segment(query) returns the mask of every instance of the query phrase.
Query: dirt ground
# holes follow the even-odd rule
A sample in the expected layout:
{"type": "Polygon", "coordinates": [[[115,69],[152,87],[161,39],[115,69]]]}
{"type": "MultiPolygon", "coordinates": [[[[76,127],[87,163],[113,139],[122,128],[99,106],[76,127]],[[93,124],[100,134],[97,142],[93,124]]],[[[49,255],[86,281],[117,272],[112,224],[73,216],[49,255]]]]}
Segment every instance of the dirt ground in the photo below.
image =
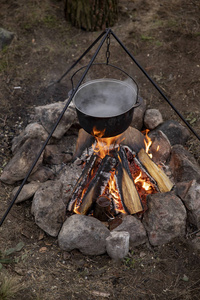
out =
{"type": "MultiPolygon", "coordinates": [[[[87,257],[76,251],[65,253],[60,250],[57,244],[57,240],[46,235],[36,226],[30,211],[31,203],[29,201],[13,207],[0,230],[0,262],[0,283],[6,282],[14,293],[13,299],[63,300],[70,299],[180,299],[200,299],[200,255],[190,244],[191,237],[180,238],[164,246],[152,248],[144,246],[133,249],[128,257],[121,263],[115,263],[106,255],[95,257],[87,257]]],[[[66,77],[59,83],[50,86],[51,83],[57,81],[61,76],[79,57],[101,32],[86,32],[72,27],[64,20],[64,0],[0,0],[0,26],[15,33],[15,37],[10,46],[5,48],[0,55],[0,172],[11,157],[10,147],[13,136],[18,134],[26,125],[35,106],[65,100],[71,88],[70,77],[66,77]]],[[[199,101],[200,79],[200,0],[162,0],[135,0],[131,1],[119,0],[119,19],[116,25],[112,28],[114,32],[150,76],[200,136],[200,106],[199,101]]],[[[146,102],[148,107],[157,108],[162,112],[164,119],[180,119],[113,38],[111,36],[110,55],[110,62],[122,68],[135,78],[139,86],[140,94],[146,102]]],[[[10,193],[13,187],[0,183],[0,217],[2,217],[10,202],[10,193]]],[[[192,135],[187,147],[199,161],[200,142],[192,135]]],[[[97,57],[97,62],[105,62],[106,44],[97,57]]],[[[80,62],[79,67],[88,63],[94,52],[93,50],[80,62]]],[[[99,76],[105,76],[99,71],[99,76]]]]}

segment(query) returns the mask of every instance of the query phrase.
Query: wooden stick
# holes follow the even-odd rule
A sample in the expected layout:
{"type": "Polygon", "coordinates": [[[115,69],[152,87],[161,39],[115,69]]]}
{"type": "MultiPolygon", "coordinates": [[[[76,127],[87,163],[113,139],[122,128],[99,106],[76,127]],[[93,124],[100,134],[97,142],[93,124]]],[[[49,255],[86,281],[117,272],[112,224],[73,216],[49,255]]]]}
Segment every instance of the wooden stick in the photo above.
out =
{"type": "Polygon", "coordinates": [[[148,173],[152,176],[157,183],[160,192],[167,192],[171,190],[174,184],[171,181],[168,177],[163,171],[163,170],[158,167],[151,159],[145,151],[144,149],[141,149],[138,154],[138,157],[143,166],[147,169],[148,173]]]}

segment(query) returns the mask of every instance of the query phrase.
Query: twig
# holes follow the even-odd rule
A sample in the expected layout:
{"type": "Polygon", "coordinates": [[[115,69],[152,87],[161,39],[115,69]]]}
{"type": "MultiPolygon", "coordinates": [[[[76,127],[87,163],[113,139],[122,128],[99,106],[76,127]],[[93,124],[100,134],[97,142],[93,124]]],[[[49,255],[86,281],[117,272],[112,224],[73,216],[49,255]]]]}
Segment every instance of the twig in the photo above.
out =
{"type": "Polygon", "coordinates": [[[5,119],[0,118],[1,121],[3,121],[3,126],[7,125],[6,124],[6,121],[8,116],[6,115],[5,119]]]}

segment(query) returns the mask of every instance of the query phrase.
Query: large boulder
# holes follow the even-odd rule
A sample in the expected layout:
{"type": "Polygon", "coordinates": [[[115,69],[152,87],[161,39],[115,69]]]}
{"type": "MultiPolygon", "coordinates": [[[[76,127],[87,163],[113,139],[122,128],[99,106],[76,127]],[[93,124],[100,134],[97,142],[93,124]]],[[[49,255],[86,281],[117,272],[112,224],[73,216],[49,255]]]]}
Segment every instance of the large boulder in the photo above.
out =
{"type": "Polygon", "coordinates": [[[63,225],[61,230],[58,236],[58,242],[61,249],[66,251],[70,251],[74,249],[80,250],[83,254],[88,255],[100,255],[106,253],[106,238],[109,236],[110,232],[103,223],[91,216],[79,215],[75,214],[68,218],[63,225]]]}
{"type": "Polygon", "coordinates": [[[66,207],[62,199],[62,184],[58,181],[47,181],[41,185],[41,186],[37,191],[34,196],[32,204],[31,211],[35,218],[35,223],[43,230],[48,234],[54,237],[57,236],[63,223],[65,219],[66,213],[66,207]]]}
{"type": "MultiPolygon", "coordinates": [[[[13,157],[8,163],[4,169],[2,174],[0,178],[1,181],[7,184],[12,184],[20,180],[24,179],[31,167],[36,158],[36,157],[40,150],[42,146],[42,142],[40,140],[36,139],[27,139],[20,149],[18,149],[13,157]]],[[[42,153],[37,163],[32,172],[33,173],[37,170],[42,163],[43,159],[43,155],[42,153]]]]}
{"type": "MultiPolygon", "coordinates": [[[[67,100],[63,102],[57,102],[52,104],[41,106],[35,107],[35,112],[39,119],[41,123],[49,134],[52,130],[56,122],[63,110],[68,100],[67,100]]],[[[54,132],[52,136],[58,139],[62,139],[61,138],[67,131],[71,126],[73,124],[77,122],[77,116],[75,108],[75,107],[72,102],[65,112],[57,127],[54,132]]]]}
{"type": "Polygon", "coordinates": [[[146,228],[150,244],[154,246],[162,245],[170,241],[176,237],[184,236],[185,232],[186,224],[186,210],[180,198],[176,196],[173,192],[169,192],[165,193],[160,193],[148,195],[147,199],[148,205],[148,210],[144,213],[143,222],[144,227],[146,228]]]}

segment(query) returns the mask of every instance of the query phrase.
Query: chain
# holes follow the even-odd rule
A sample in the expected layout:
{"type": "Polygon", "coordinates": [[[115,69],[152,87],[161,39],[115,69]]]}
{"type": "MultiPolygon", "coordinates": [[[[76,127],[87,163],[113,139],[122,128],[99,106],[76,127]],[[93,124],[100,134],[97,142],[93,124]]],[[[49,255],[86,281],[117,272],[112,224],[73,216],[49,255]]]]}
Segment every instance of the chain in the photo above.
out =
{"type": "Polygon", "coordinates": [[[106,64],[110,63],[109,62],[110,54],[110,34],[108,34],[107,39],[107,43],[106,58],[106,64]]]}

